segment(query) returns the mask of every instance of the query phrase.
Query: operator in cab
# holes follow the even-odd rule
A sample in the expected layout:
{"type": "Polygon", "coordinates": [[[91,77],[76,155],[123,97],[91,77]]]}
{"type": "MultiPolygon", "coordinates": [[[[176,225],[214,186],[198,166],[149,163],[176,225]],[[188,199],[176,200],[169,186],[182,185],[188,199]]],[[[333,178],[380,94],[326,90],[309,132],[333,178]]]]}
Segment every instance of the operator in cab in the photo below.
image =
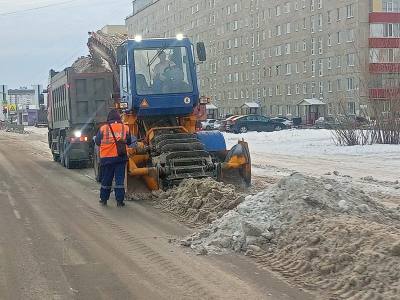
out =
{"type": "Polygon", "coordinates": [[[125,172],[128,159],[127,152],[127,146],[136,143],[136,138],[130,135],[130,131],[128,126],[122,123],[120,115],[117,110],[113,110],[108,113],[107,123],[100,128],[95,138],[95,142],[100,148],[101,181],[100,198],[100,204],[106,206],[111,194],[113,180],[115,177],[115,184],[114,189],[117,206],[121,207],[125,206],[124,200],[125,198],[125,189],[124,185],[125,179],[125,172]]]}

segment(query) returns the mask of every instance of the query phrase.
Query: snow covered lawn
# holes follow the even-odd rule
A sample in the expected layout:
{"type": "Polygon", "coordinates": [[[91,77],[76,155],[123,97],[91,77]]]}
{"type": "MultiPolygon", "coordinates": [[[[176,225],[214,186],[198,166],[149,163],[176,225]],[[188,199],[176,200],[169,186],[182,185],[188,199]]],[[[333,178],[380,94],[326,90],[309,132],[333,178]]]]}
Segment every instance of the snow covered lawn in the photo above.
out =
{"type": "Polygon", "coordinates": [[[312,175],[322,175],[328,172],[338,171],[342,174],[344,174],[359,178],[369,176],[382,180],[395,180],[400,179],[400,145],[378,145],[356,146],[336,146],[333,140],[330,130],[297,129],[273,132],[261,132],[263,133],[252,132],[237,135],[229,133],[224,133],[229,148],[236,143],[240,139],[245,139],[249,144],[255,174],[261,175],[272,167],[302,172],[312,175]]]}

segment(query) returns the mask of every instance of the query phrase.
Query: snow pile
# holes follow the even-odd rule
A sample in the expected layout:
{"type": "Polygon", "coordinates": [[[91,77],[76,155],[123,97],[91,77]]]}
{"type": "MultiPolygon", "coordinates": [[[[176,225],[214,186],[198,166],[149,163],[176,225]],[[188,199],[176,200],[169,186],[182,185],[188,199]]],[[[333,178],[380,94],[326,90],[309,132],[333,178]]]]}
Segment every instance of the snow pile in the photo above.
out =
{"type": "Polygon", "coordinates": [[[192,179],[184,180],[179,186],[164,192],[157,192],[153,194],[154,199],[156,202],[155,206],[178,216],[178,218],[187,223],[194,225],[198,225],[210,223],[224,215],[228,211],[233,209],[244,200],[244,196],[236,192],[234,185],[225,185],[210,178],[206,178],[201,180],[192,179]]]}
{"type": "Polygon", "coordinates": [[[103,65],[98,63],[90,57],[79,57],[72,65],[72,67],[76,73],[91,73],[104,72],[108,72],[109,70],[103,65]]]}
{"type": "Polygon", "coordinates": [[[299,283],[325,288],[339,294],[373,291],[378,291],[387,299],[400,293],[398,282],[400,282],[400,209],[389,209],[373,200],[362,191],[330,179],[318,179],[297,174],[283,179],[271,188],[253,196],[247,196],[245,201],[203,230],[188,238],[183,243],[202,253],[231,250],[239,252],[243,251],[262,257],[261,261],[283,274],[292,277],[299,283]]]}
{"type": "Polygon", "coordinates": [[[374,145],[356,146],[337,146],[332,138],[332,131],[324,129],[314,130],[316,129],[293,129],[270,132],[250,132],[243,134],[223,133],[228,145],[228,148],[236,144],[238,139],[244,139],[248,142],[251,152],[257,154],[267,154],[292,155],[308,157],[313,157],[317,155],[346,155],[353,156],[376,155],[384,154],[391,155],[397,155],[400,150],[400,145],[382,145],[378,144],[374,145]]]}

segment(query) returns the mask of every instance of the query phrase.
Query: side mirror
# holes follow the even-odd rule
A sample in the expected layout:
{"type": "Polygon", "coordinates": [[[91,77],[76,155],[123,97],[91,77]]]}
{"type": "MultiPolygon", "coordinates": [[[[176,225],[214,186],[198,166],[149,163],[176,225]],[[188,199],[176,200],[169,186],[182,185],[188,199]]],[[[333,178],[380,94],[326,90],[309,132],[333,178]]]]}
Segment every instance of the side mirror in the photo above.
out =
{"type": "Polygon", "coordinates": [[[198,59],[201,62],[205,62],[207,58],[206,50],[204,42],[198,42],[196,46],[197,53],[198,59]]]}

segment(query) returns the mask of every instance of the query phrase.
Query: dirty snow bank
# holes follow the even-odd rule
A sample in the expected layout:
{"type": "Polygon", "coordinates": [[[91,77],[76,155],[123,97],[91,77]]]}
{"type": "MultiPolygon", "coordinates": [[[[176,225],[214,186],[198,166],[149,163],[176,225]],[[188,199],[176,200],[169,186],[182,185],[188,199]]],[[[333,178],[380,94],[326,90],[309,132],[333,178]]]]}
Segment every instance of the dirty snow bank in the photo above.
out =
{"type": "Polygon", "coordinates": [[[242,134],[223,133],[229,146],[236,144],[238,139],[244,139],[249,142],[250,150],[256,153],[264,153],[286,155],[295,155],[308,157],[318,155],[346,155],[357,156],[383,154],[398,154],[400,151],[400,145],[382,145],[378,144],[361,146],[339,146],[335,144],[332,138],[332,133],[330,130],[322,129],[317,130],[313,129],[293,129],[271,132],[250,132],[242,134]]]}
{"type": "Polygon", "coordinates": [[[261,256],[263,262],[273,267],[278,271],[291,277],[302,284],[315,285],[319,288],[323,287],[333,293],[350,296],[358,292],[366,293],[379,291],[384,299],[393,299],[400,294],[400,208],[389,209],[376,202],[362,191],[330,179],[320,179],[308,177],[297,173],[283,179],[271,188],[253,196],[247,196],[245,201],[234,210],[228,212],[205,229],[188,238],[182,243],[202,253],[231,251],[244,252],[261,256]]]}
{"type": "Polygon", "coordinates": [[[160,208],[173,214],[186,223],[194,225],[200,225],[212,222],[218,218],[222,217],[226,212],[234,208],[244,200],[244,196],[236,192],[234,185],[225,185],[210,178],[206,178],[201,180],[192,179],[184,180],[179,186],[163,192],[155,192],[152,196],[156,207],[160,208]]]}

